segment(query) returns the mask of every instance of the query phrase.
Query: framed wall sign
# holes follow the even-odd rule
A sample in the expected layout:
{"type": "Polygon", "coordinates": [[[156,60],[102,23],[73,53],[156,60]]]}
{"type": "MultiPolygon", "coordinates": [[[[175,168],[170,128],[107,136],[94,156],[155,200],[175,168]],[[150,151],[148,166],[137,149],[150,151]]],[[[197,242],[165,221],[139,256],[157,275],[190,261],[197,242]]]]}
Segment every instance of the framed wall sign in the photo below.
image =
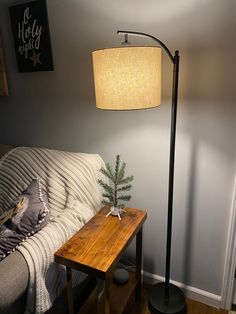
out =
{"type": "Polygon", "coordinates": [[[0,38],[0,96],[7,96],[9,95],[7,79],[5,64],[4,57],[4,53],[2,43],[1,36],[0,38]]]}
{"type": "Polygon", "coordinates": [[[51,71],[53,70],[53,62],[50,39],[47,10],[46,4],[46,0],[36,0],[34,1],[26,2],[9,7],[10,18],[11,22],[18,68],[19,72],[51,71]]]}

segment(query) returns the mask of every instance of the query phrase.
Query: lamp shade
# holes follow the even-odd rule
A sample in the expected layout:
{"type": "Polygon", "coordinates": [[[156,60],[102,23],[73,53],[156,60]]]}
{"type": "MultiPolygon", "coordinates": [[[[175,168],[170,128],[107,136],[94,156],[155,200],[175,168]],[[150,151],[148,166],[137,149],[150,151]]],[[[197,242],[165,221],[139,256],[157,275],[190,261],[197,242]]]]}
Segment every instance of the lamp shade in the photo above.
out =
{"type": "Polygon", "coordinates": [[[94,82],[95,86],[96,104],[97,108],[112,110],[126,110],[152,108],[160,105],[161,101],[161,48],[157,47],[123,47],[119,48],[112,48],[94,51],[92,55],[93,57],[94,82]]]}

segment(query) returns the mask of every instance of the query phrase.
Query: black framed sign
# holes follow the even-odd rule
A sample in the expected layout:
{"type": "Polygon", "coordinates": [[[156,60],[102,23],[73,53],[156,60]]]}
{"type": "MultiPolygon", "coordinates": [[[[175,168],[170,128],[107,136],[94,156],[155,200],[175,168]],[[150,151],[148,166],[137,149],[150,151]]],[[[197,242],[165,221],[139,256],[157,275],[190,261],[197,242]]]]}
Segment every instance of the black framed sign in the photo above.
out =
{"type": "Polygon", "coordinates": [[[50,39],[47,10],[46,4],[46,0],[36,0],[34,1],[26,2],[9,7],[10,16],[15,47],[18,68],[19,72],[53,71],[53,62],[50,39]]]}

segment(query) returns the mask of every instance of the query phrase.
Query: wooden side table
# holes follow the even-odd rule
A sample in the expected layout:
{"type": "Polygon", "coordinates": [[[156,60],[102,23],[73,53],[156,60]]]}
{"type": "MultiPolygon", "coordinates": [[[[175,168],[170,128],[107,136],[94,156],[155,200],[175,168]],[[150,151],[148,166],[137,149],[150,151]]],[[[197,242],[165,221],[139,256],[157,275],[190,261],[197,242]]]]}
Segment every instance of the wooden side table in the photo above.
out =
{"type": "Polygon", "coordinates": [[[121,220],[113,216],[105,217],[110,208],[104,207],[70,239],[55,253],[55,261],[66,266],[67,276],[67,292],[69,313],[74,314],[72,291],[71,268],[87,273],[89,275],[95,276],[103,280],[103,302],[98,302],[98,311],[105,314],[112,313],[122,313],[126,305],[134,291],[136,292],[136,301],[140,301],[141,297],[141,279],[142,257],[142,226],[146,219],[147,215],[146,211],[130,208],[126,208],[126,213],[123,215],[121,220]],[[136,235],[136,273],[130,273],[129,281],[125,285],[119,286],[114,284],[111,277],[116,264],[119,260],[122,254],[136,235]],[[116,289],[120,289],[118,294],[116,289]]]}

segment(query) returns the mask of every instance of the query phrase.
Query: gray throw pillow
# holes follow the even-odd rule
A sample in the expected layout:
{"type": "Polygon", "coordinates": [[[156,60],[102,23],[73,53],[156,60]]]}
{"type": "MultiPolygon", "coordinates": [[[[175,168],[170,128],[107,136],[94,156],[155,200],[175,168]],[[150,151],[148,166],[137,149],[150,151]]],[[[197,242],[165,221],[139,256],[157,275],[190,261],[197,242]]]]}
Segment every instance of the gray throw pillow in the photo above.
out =
{"type": "Polygon", "coordinates": [[[41,185],[39,179],[33,179],[32,183],[28,187],[22,194],[19,198],[14,206],[14,210],[15,214],[12,218],[6,221],[0,228],[0,260],[1,260],[14,251],[16,247],[23,241],[46,226],[50,218],[50,213],[49,209],[48,202],[46,195],[42,190],[41,185]]]}

